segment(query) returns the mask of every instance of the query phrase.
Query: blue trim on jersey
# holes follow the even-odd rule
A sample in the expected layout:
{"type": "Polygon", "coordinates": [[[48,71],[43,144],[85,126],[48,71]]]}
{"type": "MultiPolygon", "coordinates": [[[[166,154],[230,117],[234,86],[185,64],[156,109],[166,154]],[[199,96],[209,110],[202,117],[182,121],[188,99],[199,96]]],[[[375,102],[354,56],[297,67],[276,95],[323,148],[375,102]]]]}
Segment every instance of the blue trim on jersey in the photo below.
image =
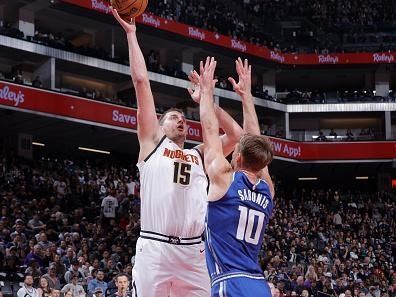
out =
{"type": "Polygon", "coordinates": [[[265,280],[265,279],[264,275],[260,274],[252,274],[240,272],[230,272],[232,273],[227,273],[221,274],[216,277],[212,279],[211,285],[213,286],[220,282],[230,279],[240,277],[244,277],[252,279],[261,280],[265,280]]]}
{"type": "Polygon", "coordinates": [[[271,291],[269,286],[267,282],[263,279],[245,278],[241,278],[235,277],[220,282],[215,284],[211,289],[211,297],[271,297],[271,291]]]}
{"type": "MultiPolygon", "coordinates": [[[[223,269],[221,263],[218,258],[211,244],[211,238],[210,233],[207,227],[207,225],[205,225],[206,239],[205,243],[206,243],[207,246],[210,253],[210,254],[208,253],[205,255],[209,256],[209,255],[213,257],[214,258],[215,270],[216,275],[223,272],[223,269]],[[219,270],[219,272],[216,271],[219,270]]],[[[212,277],[211,274],[210,277],[212,277]]]]}

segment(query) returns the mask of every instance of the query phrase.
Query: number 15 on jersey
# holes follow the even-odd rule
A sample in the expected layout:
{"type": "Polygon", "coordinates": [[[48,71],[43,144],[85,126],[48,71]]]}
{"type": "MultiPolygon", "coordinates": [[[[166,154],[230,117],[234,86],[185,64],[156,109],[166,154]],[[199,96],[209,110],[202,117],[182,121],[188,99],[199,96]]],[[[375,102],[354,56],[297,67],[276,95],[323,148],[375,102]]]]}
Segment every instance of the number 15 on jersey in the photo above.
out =
{"type": "Polygon", "coordinates": [[[173,181],[174,183],[178,183],[182,185],[188,185],[190,184],[191,174],[191,165],[189,164],[184,163],[174,162],[174,174],[173,181]]]}

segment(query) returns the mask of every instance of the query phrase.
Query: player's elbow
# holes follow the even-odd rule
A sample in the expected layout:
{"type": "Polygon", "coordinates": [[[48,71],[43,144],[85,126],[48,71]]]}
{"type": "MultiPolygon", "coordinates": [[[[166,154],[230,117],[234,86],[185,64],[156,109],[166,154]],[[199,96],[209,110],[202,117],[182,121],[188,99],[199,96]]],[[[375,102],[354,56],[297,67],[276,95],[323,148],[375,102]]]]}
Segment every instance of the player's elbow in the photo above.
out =
{"type": "Polygon", "coordinates": [[[146,75],[138,73],[133,73],[132,76],[132,80],[135,87],[139,85],[143,85],[148,83],[148,77],[146,75]]]}
{"type": "Polygon", "coordinates": [[[228,135],[228,136],[233,143],[237,143],[239,141],[243,134],[243,130],[239,125],[235,125],[238,126],[234,128],[228,135]]]}

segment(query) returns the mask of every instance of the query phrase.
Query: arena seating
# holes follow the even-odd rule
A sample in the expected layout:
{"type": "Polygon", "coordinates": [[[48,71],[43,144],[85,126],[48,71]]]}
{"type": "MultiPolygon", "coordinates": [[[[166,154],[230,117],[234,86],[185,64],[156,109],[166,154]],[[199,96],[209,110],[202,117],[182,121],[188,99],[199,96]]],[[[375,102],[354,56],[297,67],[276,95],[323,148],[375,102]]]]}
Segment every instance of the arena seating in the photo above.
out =
{"type": "MultiPolygon", "coordinates": [[[[0,174],[1,211],[0,226],[0,270],[4,272],[1,277],[3,295],[15,294],[18,288],[17,273],[33,272],[37,284],[40,277],[48,272],[49,266],[54,263],[62,288],[65,284],[65,272],[71,269],[73,261],[78,259],[78,270],[81,274],[80,282],[84,285],[85,291],[92,278],[92,269],[104,269],[105,281],[110,282],[115,274],[129,269],[139,231],[139,189],[138,174],[134,167],[111,164],[104,160],[93,162],[47,157],[39,160],[29,161],[3,153],[0,174]],[[113,195],[120,203],[114,219],[108,220],[101,215],[101,200],[108,195],[113,195]],[[35,252],[36,261],[30,261],[35,252]]],[[[395,235],[395,196],[390,193],[365,193],[357,191],[341,191],[334,189],[301,190],[290,193],[280,188],[278,180],[275,214],[268,228],[261,258],[261,262],[267,279],[275,283],[285,296],[299,296],[304,289],[316,296],[338,296],[348,290],[357,293],[364,292],[365,296],[394,296],[395,274],[393,270],[392,241],[395,235]]]]}

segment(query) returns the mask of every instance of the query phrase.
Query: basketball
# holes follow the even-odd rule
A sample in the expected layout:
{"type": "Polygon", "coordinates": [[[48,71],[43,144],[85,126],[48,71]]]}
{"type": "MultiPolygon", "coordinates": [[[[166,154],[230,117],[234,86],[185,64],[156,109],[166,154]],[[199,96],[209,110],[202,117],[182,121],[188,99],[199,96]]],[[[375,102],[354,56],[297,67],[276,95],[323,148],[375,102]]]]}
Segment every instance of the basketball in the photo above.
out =
{"type": "Polygon", "coordinates": [[[130,22],[132,18],[136,17],[142,14],[145,10],[148,4],[148,0],[111,0],[111,3],[112,7],[116,9],[121,18],[128,22],[130,22]]]}

